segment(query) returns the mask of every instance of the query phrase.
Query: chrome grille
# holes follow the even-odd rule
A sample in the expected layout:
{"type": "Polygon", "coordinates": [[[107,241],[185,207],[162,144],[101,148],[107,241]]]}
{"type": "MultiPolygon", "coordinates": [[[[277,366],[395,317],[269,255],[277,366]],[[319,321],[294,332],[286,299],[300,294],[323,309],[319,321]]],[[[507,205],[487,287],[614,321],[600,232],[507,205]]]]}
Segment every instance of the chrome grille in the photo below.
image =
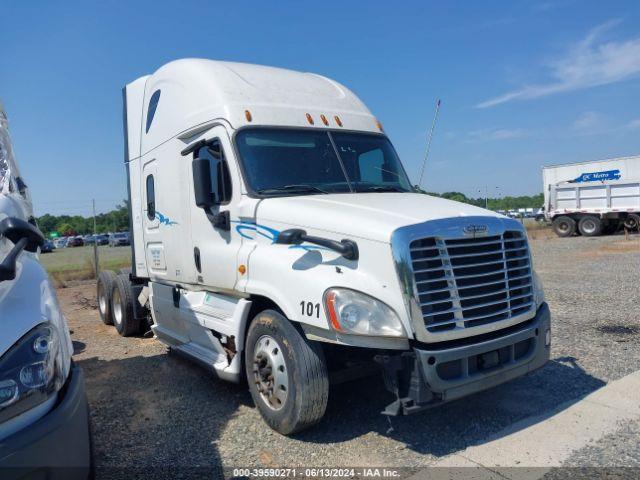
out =
{"type": "Polygon", "coordinates": [[[526,237],[521,231],[507,231],[502,234],[475,238],[445,239],[430,237],[412,241],[410,245],[411,259],[419,303],[427,330],[433,333],[458,328],[468,328],[508,319],[527,312],[533,307],[533,290],[530,258],[526,237]]]}

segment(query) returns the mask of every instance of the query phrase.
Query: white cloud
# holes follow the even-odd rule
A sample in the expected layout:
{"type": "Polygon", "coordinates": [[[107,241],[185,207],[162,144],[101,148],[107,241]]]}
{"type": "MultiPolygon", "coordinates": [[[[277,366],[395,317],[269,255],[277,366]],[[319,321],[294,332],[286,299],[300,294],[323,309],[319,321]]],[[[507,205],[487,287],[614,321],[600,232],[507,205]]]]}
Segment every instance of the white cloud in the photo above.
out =
{"type": "Polygon", "coordinates": [[[509,140],[529,136],[530,132],[524,129],[482,129],[469,132],[468,135],[469,141],[474,142],[509,140]]]}
{"type": "Polygon", "coordinates": [[[521,88],[484,101],[476,105],[476,108],[485,108],[515,100],[535,99],[557,93],[576,90],[619,82],[640,75],[640,37],[618,42],[597,42],[603,34],[618,24],[619,20],[613,20],[598,26],[591,30],[584,39],[572,47],[565,56],[548,64],[550,81],[546,83],[533,85],[526,85],[521,88]]]}
{"type": "Polygon", "coordinates": [[[640,130],[640,117],[639,119],[635,119],[629,122],[626,126],[628,129],[633,130],[640,130]]]}
{"type": "Polygon", "coordinates": [[[607,128],[607,123],[605,118],[602,114],[592,111],[588,111],[581,114],[573,123],[571,128],[573,132],[581,134],[590,134],[603,131],[607,128]]]}

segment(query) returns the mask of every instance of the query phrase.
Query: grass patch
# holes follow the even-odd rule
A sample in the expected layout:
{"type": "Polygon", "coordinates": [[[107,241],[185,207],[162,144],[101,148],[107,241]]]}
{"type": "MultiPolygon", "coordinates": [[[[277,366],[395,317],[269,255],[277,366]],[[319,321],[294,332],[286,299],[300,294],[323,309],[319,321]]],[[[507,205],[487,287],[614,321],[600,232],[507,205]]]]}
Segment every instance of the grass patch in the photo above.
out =
{"type": "Polygon", "coordinates": [[[550,225],[546,223],[534,222],[528,222],[524,224],[527,231],[528,237],[533,240],[538,239],[548,239],[556,237],[554,232],[550,225]]]}
{"type": "MultiPolygon", "coordinates": [[[[73,247],[55,250],[51,253],[41,255],[40,260],[52,279],[56,287],[64,288],[69,282],[96,279],[96,271],[94,263],[93,246],[86,247],[73,247]]],[[[131,250],[127,247],[112,247],[102,246],[98,248],[99,258],[99,266],[98,271],[110,269],[115,270],[131,266],[131,250]]]]}

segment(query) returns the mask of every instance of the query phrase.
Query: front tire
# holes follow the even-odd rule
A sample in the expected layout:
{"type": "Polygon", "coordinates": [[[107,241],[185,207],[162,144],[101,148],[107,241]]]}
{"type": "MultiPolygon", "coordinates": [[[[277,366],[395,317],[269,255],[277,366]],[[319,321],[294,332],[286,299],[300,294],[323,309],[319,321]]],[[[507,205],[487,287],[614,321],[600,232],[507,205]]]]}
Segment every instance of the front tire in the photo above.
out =
{"type": "Polygon", "coordinates": [[[253,319],[248,331],[245,348],[245,367],[251,395],[264,420],[271,428],[284,435],[288,435],[298,432],[315,424],[323,417],[327,406],[329,385],[326,361],[320,344],[310,342],[300,333],[289,320],[274,310],[267,310],[260,313],[253,319]]]}
{"type": "Polygon", "coordinates": [[[116,329],[121,336],[126,337],[138,334],[140,330],[140,320],[134,317],[134,298],[132,286],[130,281],[128,275],[121,274],[117,276],[112,289],[111,298],[111,302],[113,317],[113,322],[116,329]]]}

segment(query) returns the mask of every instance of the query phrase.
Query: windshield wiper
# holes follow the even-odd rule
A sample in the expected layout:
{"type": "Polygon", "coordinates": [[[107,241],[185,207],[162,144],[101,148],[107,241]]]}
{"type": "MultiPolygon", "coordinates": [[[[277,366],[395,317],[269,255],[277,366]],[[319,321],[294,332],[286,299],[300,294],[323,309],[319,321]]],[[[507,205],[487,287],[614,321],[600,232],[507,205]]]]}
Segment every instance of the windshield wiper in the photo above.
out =
{"type": "Polygon", "coordinates": [[[406,190],[396,186],[383,186],[375,185],[373,186],[369,186],[362,189],[357,189],[356,191],[361,193],[364,192],[406,192],[406,190]]]}
{"type": "Polygon", "coordinates": [[[312,185],[302,184],[293,184],[289,185],[281,186],[277,187],[267,188],[257,190],[257,193],[262,194],[266,194],[284,192],[297,192],[302,193],[311,192],[318,193],[327,194],[330,193],[318,187],[312,185]]]}

